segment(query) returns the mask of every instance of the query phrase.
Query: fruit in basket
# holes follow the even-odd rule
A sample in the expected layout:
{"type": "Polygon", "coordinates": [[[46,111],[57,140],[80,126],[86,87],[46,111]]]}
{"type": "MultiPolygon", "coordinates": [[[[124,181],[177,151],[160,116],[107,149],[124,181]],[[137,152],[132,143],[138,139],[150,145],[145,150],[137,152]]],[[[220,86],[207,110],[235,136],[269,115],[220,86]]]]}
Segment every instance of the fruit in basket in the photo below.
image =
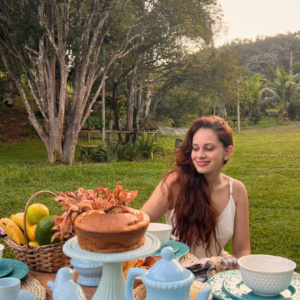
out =
{"type": "Polygon", "coordinates": [[[31,246],[35,247],[36,246],[40,246],[38,242],[34,241],[30,241],[29,244],[31,246]]]}
{"type": "Polygon", "coordinates": [[[26,217],[26,221],[31,225],[37,224],[42,218],[49,216],[49,209],[45,205],[38,203],[37,203],[30,205],[28,208],[26,217]]]}
{"type": "Polygon", "coordinates": [[[37,224],[27,227],[27,234],[31,242],[32,241],[36,241],[36,236],[35,232],[36,230],[37,224]]]}
{"type": "Polygon", "coordinates": [[[20,213],[18,213],[10,216],[10,219],[14,222],[24,231],[24,225],[23,221],[24,217],[24,212],[20,213]]]}
{"type": "MultiPolygon", "coordinates": [[[[47,245],[51,243],[51,239],[52,237],[55,233],[56,232],[52,230],[52,228],[54,225],[53,220],[55,217],[54,215],[50,215],[50,216],[45,217],[39,221],[36,227],[35,234],[36,240],[38,241],[39,245],[47,245]]],[[[55,239],[53,243],[55,243],[59,242],[59,239],[55,239]]]]}
{"type": "Polygon", "coordinates": [[[6,233],[9,239],[19,245],[24,245],[25,243],[25,238],[23,233],[19,227],[13,221],[8,218],[2,218],[0,221],[0,225],[6,233]]]}

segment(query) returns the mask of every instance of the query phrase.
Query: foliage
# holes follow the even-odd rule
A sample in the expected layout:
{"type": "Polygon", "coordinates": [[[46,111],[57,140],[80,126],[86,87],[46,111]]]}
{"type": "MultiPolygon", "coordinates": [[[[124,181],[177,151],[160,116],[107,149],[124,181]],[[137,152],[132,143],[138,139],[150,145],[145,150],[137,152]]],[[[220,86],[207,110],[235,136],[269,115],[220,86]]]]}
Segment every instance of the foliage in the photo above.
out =
{"type": "Polygon", "coordinates": [[[176,124],[183,123],[188,114],[203,115],[218,114],[224,117],[226,108],[236,105],[238,98],[237,82],[241,80],[246,71],[245,68],[238,66],[239,57],[236,52],[225,50],[220,50],[212,48],[206,49],[189,55],[185,57],[184,63],[179,77],[180,81],[163,97],[163,101],[158,106],[157,116],[166,116],[173,120],[176,124]]]}
{"type": "Polygon", "coordinates": [[[135,153],[134,148],[131,143],[125,144],[127,145],[122,145],[119,143],[113,143],[109,144],[101,145],[99,150],[94,151],[92,154],[92,158],[97,161],[102,162],[115,163],[119,161],[132,161],[134,157],[135,153]]]}
{"type": "Polygon", "coordinates": [[[97,116],[92,116],[92,115],[88,117],[83,128],[85,129],[92,130],[101,130],[103,126],[103,122],[101,117],[97,116]]]}
{"type": "Polygon", "coordinates": [[[268,36],[262,39],[260,38],[255,41],[236,39],[223,48],[238,49],[241,55],[241,65],[247,67],[252,73],[259,73],[266,76],[270,80],[272,81],[276,68],[280,66],[291,73],[290,66],[291,68],[291,51],[293,59],[292,73],[295,74],[300,72],[299,66],[300,58],[300,50],[299,32],[294,33],[280,34],[272,37],[268,36]]]}
{"type": "MultiPolygon", "coordinates": [[[[289,105],[292,100],[296,104],[300,99],[300,73],[293,75],[288,74],[281,68],[277,68],[275,75],[274,81],[268,81],[268,87],[263,90],[272,94],[273,98],[277,99],[283,104],[284,108],[284,113],[286,117],[288,117],[289,109],[289,105]]],[[[263,97],[263,92],[262,95],[263,97]]]]}
{"type": "Polygon", "coordinates": [[[139,137],[137,144],[135,145],[135,149],[137,156],[148,159],[152,157],[150,156],[153,156],[153,153],[156,146],[154,135],[149,135],[151,134],[144,133],[143,135],[139,137]]]}
{"type": "Polygon", "coordinates": [[[246,117],[255,113],[261,108],[259,107],[260,101],[260,96],[263,89],[263,77],[257,74],[246,80],[244,84],[244,88],[242,97],[241,106],[242,114],[246,117]]]}
{"type": "Polygon", "coordinates": [[[131,161],[136,160],[140,158],[147,159],[152,158],[155,150],[156,146],[154,139],[154,136],[150,136],[147,134],[143,134],[138,140],[136,144],[129,142],[123,145],[119,143],[113,143],[101,145],[100,148],[92,152],[90,157],[96,161],[103,162],[108,162],[110,163],[122,161],[131,161]]]}

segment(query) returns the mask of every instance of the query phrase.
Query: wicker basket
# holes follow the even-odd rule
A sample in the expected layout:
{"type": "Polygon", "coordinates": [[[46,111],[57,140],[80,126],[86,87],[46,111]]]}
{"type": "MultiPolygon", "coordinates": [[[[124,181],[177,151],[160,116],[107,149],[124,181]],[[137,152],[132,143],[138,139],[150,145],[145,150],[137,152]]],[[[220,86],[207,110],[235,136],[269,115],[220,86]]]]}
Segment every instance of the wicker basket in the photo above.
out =
{"type": "Polygon", "coordinates": [[[61,267],[66,266],[70,266],[70,258],[63,253],[62,249],[64,242],[59,243],[33,247],[29,245],[29,239],[27,234],[26,225],[26,216],[28,208],[31,202],[37,195],[44,194],[49,194],[53,196],[58,196],[54,193],[49,191],[39,191],[31,196],[26,205],[24,213],[24,233],[26,245],[22,246],[18,245],[12,241],[7,237],[3,240],[13,251],[17,257],[18,260],[27,264],[30,269],[35,271],[46,272],[50,273],[57,272],[61,267]]]}

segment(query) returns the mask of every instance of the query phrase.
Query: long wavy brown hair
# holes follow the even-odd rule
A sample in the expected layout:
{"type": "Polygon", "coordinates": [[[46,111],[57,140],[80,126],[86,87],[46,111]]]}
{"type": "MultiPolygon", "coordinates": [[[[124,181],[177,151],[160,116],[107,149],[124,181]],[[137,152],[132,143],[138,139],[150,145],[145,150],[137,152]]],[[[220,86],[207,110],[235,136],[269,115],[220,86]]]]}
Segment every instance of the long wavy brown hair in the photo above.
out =
{"type": "Polygon", "coordinates": [[[205,177],[203,174],[198,173],[191,158],[193,139],[196,132],[201,128],[207,128],[213,130],[216,134],[219,140],[225,148],[233,144],[232,130],[222,118],[216,117],[203,117],[195,120],[188,131],[184,140],[179,148],[175,152],[175,165],[171,172],[166,175],[163,181],[165,183],[168,176],[172,174],[176,175],[168,189],[169,190],[168,199],[170,208],[174,208],[174,212],[172,221],[174,225],[173,234],[178,237],[181,242],[185,243],[192,249],[202,245],[206,251],[206,256],[211,256],[212,252],[213,242],[215,241],[218,252],[222,251],[216,235],[217,221],[217,213],[211,201],[211,192],[205,177]]]}

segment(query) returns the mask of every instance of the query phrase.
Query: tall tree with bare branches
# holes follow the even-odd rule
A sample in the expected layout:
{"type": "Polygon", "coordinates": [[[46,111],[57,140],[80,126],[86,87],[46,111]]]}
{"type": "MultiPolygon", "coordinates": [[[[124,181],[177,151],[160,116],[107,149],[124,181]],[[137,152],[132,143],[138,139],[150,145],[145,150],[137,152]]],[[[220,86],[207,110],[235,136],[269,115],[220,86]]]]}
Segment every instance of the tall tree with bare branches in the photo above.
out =
{"type": "Polygon", "coordinates": [[[18,1],[2,0],[0,8],[0,54],[5,67],[9,75],[13,80],[25,105],[30,121],[46,146],[49,163],[60,161],[67,163],[73,163],[78,136],[80,130],[91,111],[92,107],[100,93],[108,70],[114,61],[124,56],[136,47],[135,40],[143,35],[147,27],[143,26],[144,18],[150,17],[151,11],[144,6],[144,1],[116,0],[26,0],[18,1]],[[111,28],[124,13],[128,15],[127,22],[120,33],[122,37],[114,46],[104,65],[101,61],[101,52],[106,38],[111,28]],[[42,121],[36,118],[34,106],[38,108],[43,118],[42,121]],[[67,90],[68,85],[73,88],[72,97],[68,97],[67,90]],[[33,97],[34,102],[30,101],[29,97],[33,97]],[[95,92],[91,94],[92,87],[95,92]]]}

